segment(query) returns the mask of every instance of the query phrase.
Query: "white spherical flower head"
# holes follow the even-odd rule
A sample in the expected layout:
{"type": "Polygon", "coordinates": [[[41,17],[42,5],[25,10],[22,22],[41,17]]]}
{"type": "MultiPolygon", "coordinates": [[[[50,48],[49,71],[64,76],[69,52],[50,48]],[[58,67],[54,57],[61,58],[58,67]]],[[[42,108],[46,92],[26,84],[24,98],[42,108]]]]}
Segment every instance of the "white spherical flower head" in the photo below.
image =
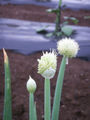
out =
{"type": "Polygon", "coordinates": [[[79,48],[79,47],[78,43],[74,40],[70,38],[66,38],[61,40],[57,43],[57,48],[60,54],[70,58],[75,57],[77,55],[79,48]]]}
{"type": "Polygon", "coordinates": [[[36,83],[30,76],[29,79],[27,82],[26,86],[29,93],[34,93],[36,89],[37,85],[36,87],[36,83]]]}
{"type": "Polygon", "coordinates": [[[57,56],[55,51],[53,50],[54,51],[43,53],[43,56],[42,54],[41,59],[38,59],[38,73],[39,73],[45,78],[46,78],[50,79],[54,77],[56,71],[57,63],[57,56]]]}

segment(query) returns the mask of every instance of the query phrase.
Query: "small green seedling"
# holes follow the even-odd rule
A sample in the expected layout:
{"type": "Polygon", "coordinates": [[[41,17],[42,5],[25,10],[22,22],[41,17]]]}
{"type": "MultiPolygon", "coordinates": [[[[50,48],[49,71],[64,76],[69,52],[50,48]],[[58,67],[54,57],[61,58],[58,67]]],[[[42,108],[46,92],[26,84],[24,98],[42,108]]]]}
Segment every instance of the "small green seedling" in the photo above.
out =
{"type": "MultiPolygon", "coordinates": [[[[48,30],[47,32],[46,27],[40,28],[42,29],[37,30],[37,33],[46,34],[46,37],[53,37],[53,36],[57,38],[62,38],[66,36],[66,37],[70,37],[74,32],[74,30],[70,27],[65,26],[70,22],[68,21],[66,21],[62,23],[62,26],[61,23],[61,11],[62,7],[61,9],[62,1],[63,0],[59,0],[58,8],[54,9],[50,9],[46,10],[48,13],[55,13],[56,14],[55,29],[53,32],[48,33],[48,30]]],[[[64,16],[65,21],[66,20],[69,20],[73,22],[74,24],[78,24],[79,20],[78,19],[74,17],[70,17],[64,16]]]]}

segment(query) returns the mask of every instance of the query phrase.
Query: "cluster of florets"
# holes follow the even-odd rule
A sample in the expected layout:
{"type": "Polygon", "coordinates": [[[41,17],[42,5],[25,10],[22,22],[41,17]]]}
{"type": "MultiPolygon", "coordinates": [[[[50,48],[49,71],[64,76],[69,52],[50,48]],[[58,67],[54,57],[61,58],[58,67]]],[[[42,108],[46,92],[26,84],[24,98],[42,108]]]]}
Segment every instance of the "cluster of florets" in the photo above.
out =
{"type": "Polygon", "coordinates": [[[53,78],[54,75],[56,71],[57,63],[57,55],[55,51],[53,50],[50,52],[43,53],[43,56],[42,54],[41,59],[38,59],[38,73],[40,73],[43,77],[51,79],[49,78],[53,78]]]}
{"type": "Polygon", "coordinates": [[[79,48],[79,47],[78,43],[74,40],[70,38],[66,38],[61,40],[57,43],[57,48],[60,54],[65,56],[69,58],[75,57],[77,55],[79,48]]]}

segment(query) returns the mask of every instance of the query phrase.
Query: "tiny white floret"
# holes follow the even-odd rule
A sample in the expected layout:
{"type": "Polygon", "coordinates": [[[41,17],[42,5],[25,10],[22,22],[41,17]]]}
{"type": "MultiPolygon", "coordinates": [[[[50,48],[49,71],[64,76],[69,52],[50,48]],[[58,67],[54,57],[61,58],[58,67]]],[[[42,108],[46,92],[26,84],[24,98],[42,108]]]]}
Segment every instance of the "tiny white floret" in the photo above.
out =
{"type": "Polygon", "coordinates": [[[30,77],[32,76],[29,76],[29,80],[27,82],[26,86],[29,93],[34,93],[36,89],[37,85],[36,87],[36,82],[30,77]]]}
{"type": "Polygon", "coordinates": [[[58,51],[60,54],[70,58],[75,57],[77,55],[79,48],[79,47],[78,43],[74,40],[70,38],[66,38],[61,40],[57,43],[57,47],[58,51]]]}

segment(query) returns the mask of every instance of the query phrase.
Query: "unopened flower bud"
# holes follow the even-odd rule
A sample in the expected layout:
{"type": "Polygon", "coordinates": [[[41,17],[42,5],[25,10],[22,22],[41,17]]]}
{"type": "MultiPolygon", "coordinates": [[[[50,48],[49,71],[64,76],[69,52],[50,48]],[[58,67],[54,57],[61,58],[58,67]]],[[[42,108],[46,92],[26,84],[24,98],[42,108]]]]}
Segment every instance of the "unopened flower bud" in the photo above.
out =
{"type": "Polygon", "coordinates": [[[46,78],[50,79],[54,77],[56,70],[55,70],[50,67],[50,68],[43,72],[42,75],[45,79],[46,78]]]}
{"type": "Polygon", "coordinates": [[[38,59],[38,73],[39,73],[45,78],[46,78],[50,79],[54,77],[56,71],[57,63],[57,56],[55,51],[54,50],[52,51],[48,53],[49,52],[43,53],[43,56],[42,54],[41,59],[38,59]]]}
{"type": "Polygon", "coordinates": [[[57,43],[57,48],[60,54],[65,56],[69,58],[75,57],[77,55],[79,48],[79,47],[78,43],[74,40],[70,38],[66,38],[61,40],[57,43]]]}
{"type": "Polygon", "coordinates": [[[27,82],[26,86],[29,93],[34,93],[36,89],[37,85],[36,87],[36,83],[30,76],[29,79],[27,82]]]}

